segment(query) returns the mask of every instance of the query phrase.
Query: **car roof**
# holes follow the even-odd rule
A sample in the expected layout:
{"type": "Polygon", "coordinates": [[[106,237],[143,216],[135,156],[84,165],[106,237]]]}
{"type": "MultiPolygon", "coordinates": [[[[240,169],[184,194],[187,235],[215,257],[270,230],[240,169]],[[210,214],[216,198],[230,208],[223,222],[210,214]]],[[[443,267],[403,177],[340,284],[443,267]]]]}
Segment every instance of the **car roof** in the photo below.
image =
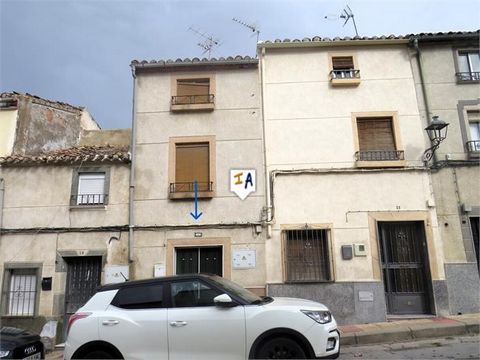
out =
{"type": "Polygon", "coordinates": [[[199,279],[212,280],[219,275],[201,273],[199,274],[186,274],[171,276],[160,277],[147,279],[137,280],[111,284],[101,286],[97,288],[97,292],[109,291],[129,287],[140,286],[138,285],[158,284],[170,281],[182,280],[195,279],[199,279]]]}

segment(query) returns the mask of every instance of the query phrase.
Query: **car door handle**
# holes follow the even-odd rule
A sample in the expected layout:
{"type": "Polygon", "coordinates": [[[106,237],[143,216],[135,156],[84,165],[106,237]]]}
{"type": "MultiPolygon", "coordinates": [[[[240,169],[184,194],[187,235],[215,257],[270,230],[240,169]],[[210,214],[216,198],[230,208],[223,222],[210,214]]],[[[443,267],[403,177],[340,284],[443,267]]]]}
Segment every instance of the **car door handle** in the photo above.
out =
{"type": "Polygon", "coordinates": [[[120,322],[117,320],[105,320],[101,323],[106,326],[111,326],[116,325],[120,322]]]}
{"type": "Polygon", "coordinates": [[[188,325],[186,321],[172,321],[174,322],[170,322],[170,326],[175,327],[180,327],[188,325]]]}

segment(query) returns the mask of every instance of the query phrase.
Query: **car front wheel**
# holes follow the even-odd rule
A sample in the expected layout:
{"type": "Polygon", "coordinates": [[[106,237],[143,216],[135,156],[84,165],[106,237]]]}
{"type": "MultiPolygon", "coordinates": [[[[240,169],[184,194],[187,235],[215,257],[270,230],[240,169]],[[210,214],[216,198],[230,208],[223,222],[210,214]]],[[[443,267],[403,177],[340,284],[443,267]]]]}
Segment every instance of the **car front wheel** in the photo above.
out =
{"type": "Polygon", "coordinates": [[[263,344],[259,348],[255,355],[255,359],[304,359],[307,357],[305,352],[303,348],[294,340],[286,337],[279,337],[268,340],[263,344]]]}

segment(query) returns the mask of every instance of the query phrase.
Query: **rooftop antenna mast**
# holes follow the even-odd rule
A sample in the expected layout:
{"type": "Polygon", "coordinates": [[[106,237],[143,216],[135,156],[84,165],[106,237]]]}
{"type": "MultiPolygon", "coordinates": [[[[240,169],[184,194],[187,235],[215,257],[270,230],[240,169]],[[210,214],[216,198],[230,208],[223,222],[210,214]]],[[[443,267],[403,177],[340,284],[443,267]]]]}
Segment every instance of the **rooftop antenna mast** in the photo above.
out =
{"type": "Polygon", "coordinates": [[[324,18],[330,20],[335,19],[339,19],[337,18],[345,19],[343,26],[344,27],[351,18],[352,20],[357,38],[359,36],[358,32],[354,17],[353,11],[351,9],[348,5],[345,6],[347,7],[343,9],[341,14],[337,17],[337,16],[328,15],[324,18]]]}
{"type": "Polygon", "coordinates": [[[208,58],[210,61],[212,49],[217,46],[221,46],[220,40],[214,37],[213,35],[202,32],[192,27],[189,27],[188,30],[191,31],[197,35],[201,38],[204,39],[203,42],[200,42],[196,44],[204,50],[202,54],[208,53],[208,58]]]}
{"type": "Polygon", "coordinates": [[[239,24],[252,31],[252,36],[256,35],[256,42],[258,45],[260,30],[257,24],[250,24],[236,18],[232,18],[232,22],[233,21],[239,24]]]}

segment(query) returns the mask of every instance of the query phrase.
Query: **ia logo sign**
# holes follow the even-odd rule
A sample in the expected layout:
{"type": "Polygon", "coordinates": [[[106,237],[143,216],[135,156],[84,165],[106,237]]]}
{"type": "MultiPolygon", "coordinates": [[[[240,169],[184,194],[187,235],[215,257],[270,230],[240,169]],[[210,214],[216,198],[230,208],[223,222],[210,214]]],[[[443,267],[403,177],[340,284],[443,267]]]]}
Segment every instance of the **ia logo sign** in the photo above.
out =
{"type": "Polygon", "coordinates": [[[256,191],[256,169],[231,169],[230,172],[230,190],[238,196],[242,201],[251,193],[256,191]]]}

